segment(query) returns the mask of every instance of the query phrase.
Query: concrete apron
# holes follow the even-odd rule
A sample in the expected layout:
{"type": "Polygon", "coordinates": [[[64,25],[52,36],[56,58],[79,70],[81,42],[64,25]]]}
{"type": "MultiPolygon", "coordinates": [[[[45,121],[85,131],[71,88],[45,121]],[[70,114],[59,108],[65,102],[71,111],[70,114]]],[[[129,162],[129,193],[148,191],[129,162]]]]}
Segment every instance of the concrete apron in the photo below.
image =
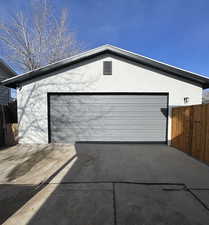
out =
{"type": "Polygon", "coordinates": [[[3,224],[23,224],[31,225],[35,224],[82,225],[112,224],[117,225],[136,225],[140,224],[147,225],[204,225],[208,224],[209,218],[209,212],[207,208],[209,204],[209,198],[208,181],[205,180],[209,173],[208,168],[204,165],[174,149],[168,148],[169,153],[165,152],[162,147],[154,146],[158,151],[152,154],[154,156],[149,159],[150,152],[142,153],[149,150],[151,147],[145,146],[140,149],[143,152],[137,152],[136,146],[129,147],[133,154],[129,154],[125,150],[124,146],[112,146],[111,157],[109,152],[104,150],[102,146],[97,145],[92,148],[89,145],[84,147],[89,150],[85,153],[80,146],[76,157],[72,160],[50,180],[47,181],[42,190],[29,200],[26,204],[3,224]],[[185,184],[174,185],[184,180],[187,186],[194,185],[195,190],[185,189],[185,184]],[[165,183],[170,180],[172,184],[160,184],[160,182],[165,183]],[[168,155],[174,161],[168,162],[168,155]],[[147,184],[139,183],[146,180],[147,184]],[[197,169],[196,174],[191,174],[197,169]],[[161,162],[158,161],[161,155],[161,162]],[[184,170],[181,169],[184,163],[184,170]],[[163,172],[160,178],[159,173],[163,172]],[[199,190],[204,187],[206,190],[199,190]],[[176,171],[172,170],[175,166],[176,171]],[[205,184],[202,188],[200,185],[205,184]],[[129,179],[130,183],[126,183],[129,179]]]}
{"type": "Polygon", "coordinates": [[[156,144],[87,144],[75,144],[75,159],[66,166],[63,170],[65,174],[61,181],[59,176],[56,177],[53,182],[60,182],[64,183],[75,182],[117,182],[124,181],[146,183],[169,183],[173,184],[177,183],[184,184],[191,188],[209,188],[209,166],[206,165],[173,148],[166,145],[156,144]]]}
{"type": "Polygon", "coordinates": [[[49,184],[44,188],[3,224],[5,225],[14,225],[18,224],[25,225],[47,224],[78,225],[133,225],[137,224],[154,225],[202,225],[206,225],[209,220],[209,211],[189,192],[180,185],[150,185],[118,183],[96,183],[78,184],[49,184]]]}

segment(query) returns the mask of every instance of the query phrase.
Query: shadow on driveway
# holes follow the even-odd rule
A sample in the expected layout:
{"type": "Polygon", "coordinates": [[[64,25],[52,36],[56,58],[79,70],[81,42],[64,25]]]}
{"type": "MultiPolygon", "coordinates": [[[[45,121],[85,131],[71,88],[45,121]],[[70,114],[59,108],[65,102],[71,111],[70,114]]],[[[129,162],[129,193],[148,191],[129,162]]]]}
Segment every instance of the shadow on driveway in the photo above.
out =
{"type": "Polygon", "coordinates": [[[1,224],[14,213],[19,209],[30,199],[36,194],[38,193],[38,189],[37,191],[34,186],[24,185],[8,185],[0,184],[0,224],[1,224]]]}
{"type": "Polygon", "coordinates": [[[75,144],[76,151],[76,155],[72,158],[45,182],[37,194],[29,201],[25,204],[23,208],[8,220],[4,224],[21,224],[34,225],[38,224],[42,225],[49,224],[65,225],[69,224],[76,225],[133,225],[137,224],[152,225],[174,225],[178,224],[185,225],[204,225],[208,223],[209,219],[209,212],[188,190],[184,189],[184,182],[188,185],[204,185],[209,188],[207,179],[209,174],[209,168],[203,164],[165,145],[99,144],[75,144]]]}

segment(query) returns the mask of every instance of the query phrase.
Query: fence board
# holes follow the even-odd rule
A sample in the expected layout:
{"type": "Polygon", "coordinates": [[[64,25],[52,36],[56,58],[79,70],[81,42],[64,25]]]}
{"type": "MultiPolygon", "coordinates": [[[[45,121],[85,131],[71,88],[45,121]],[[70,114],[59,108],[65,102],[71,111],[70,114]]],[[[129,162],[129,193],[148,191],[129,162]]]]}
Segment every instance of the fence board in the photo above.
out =
{"type": "Polygon", "coordinates": [[[17,104],[16,102],[12,102],[6,105],[0,105],[0,146],[8,145],[12,145],[17,143],[16,136],[17,131],[14,129],[13,128],[17,122],[17,104]]]}
{"type": "Polygon", "coordinates": [[[191,111],[191,107],[186,108],[183,110],[185,110],[184,113],[184,131],[182,137],[184,140],[184,150],[186,153],[190,153],[191,151],[190,145],[191,137],[190,130],[191,128],[190,123],[191,111]],[[183,138],[184,137],[186,138],[183,138]]]}
{"type": "Polygon", "coordinates": [[[192,146],[191,144],[192,150],[192,155],[197,158],[200,159],[201,151],[201,121],[200,123],[201,117],[201,105],[200,107],[199,105],[195,107],[193,113],[193,121],[191,121],[193,124],[192,142],[192,146]]]}
{"type": "MultiPolygon", "coordinates": [[[[205,146],[204,157],[204,161],[208,163],[209,163],[209,123],[208,119],[209,120],[209,116],[207,120],[206,118],[205,122],[206,126],[205,124],[205,134],[208,134],[208,135],[205,135],[205,146]]],[[[206,109],[206,115],[207,117],[209,114],[209,104],[207,104],[206,109]]]]}
{"type": "Polygon", "coordinates": [[[205,162],[209,163],[209,120],[208,122],[209,116],[209,104],[205,104],[203,105],[198,105],[183,107],[177,107],[172,109],[172,136],[171,145],[181,150],[182,151],[192,155],[194,157],[205,162]]]}
{"type": "Polygon", "coordinates": [[[177,130],[177,124],[178,126],[177,119],[177,111],[178,113],[177,109],[176,109],[172,111],[172,144],[174,147],[178,146],[177,139],[175,135],[176,135],[178,131],[177,130]]]}

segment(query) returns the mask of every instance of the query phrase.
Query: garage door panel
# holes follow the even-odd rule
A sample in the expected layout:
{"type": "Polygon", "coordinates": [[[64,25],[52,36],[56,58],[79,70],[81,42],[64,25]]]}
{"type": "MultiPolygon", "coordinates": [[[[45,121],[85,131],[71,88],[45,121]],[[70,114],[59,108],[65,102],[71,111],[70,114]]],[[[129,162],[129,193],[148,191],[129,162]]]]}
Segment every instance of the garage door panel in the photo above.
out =
{"type": "Polygon", "coordinates": [[[76,111],[69,109],[68,110],[64,108],[62,109],[57,110],[51,115],[59,121],[60,118],[63,117],[66,119],[71,120],[75,119],[77,120],[78,118],[87,120],[90,119],[113,119],[115,117],[114,119],[120,119],[122,117],[124,118],[131,119],[132,117],[136,117],[139,119],[154,119],[153,116],[157,117],[160,119],[158,120],[163,119],[164,114],[163,112],[159,110],[147,111],[108,111],[98,111],[93,112],[89,111],[88,112],[82,111],[76,111]],[[70,115],[66,112],[70,111],[70,115]],[[121,117],[120,116],[118,115],[121,115],[121,117]]]}
{"type": "MultiPolygon", "coordinates": [[[[64,116],[66,112],[64,111],[71,111],[71,113],[76,113],[71,115],[76,116],[79,114],[81,114],[85,113],[85,116],[89,114],[93,116],[93,115],[97,114],[96,115],[104,116],[103,117],[107,115],[112,115],[116,114],[118,117],[118,113],[123,113],[126,115],[137,115],[146,116],[147,114],[151,116],[153,113],[157,113],[161,115],[163,111],[165,108],[152,109],[151,107],[146,109],[140,109],[136,107],[130,107],[126,109],[114,107],[105,108],[103,107],[94,108],[94,107],[88,109],[88,108],[85,109],[77,107],[73,109],[72,109],[69,107],[67,107],[63,106],[62,109],[55,108],[57,109],[52,108],[54,111],[54,115],[56,115],[56,113],[62,113],[64,116]],[[133,110],[135,111],[132,111],[133,110]]],[[[154,107],[153,105],[152,107],[154,107]]]]}
{"type": "MultiPolygon", "coordinates": [[[[142,133],[141,130],[137,129],[128,129],[125,131],[123,130],[122,132],[119,128],[118,130],[108,129],[103,130],[95,128],[91,129],[74,129],[74,128],[69,131],[68,129],[61,129],[63,130],[57,129],[56,132],[56,136],[59,135],[64,135],[69,134],[67,135],[73,136],[74,134],[78,135],[78,133],[81,137],[81,135],[85,136],[88,135],[93,138],[97,136],[107,136],[111,137],[114,136],[118,138],[125,136],[127,136],[132,139],[134,138],[145,137],[151,135],[157,137],[162,137],[162,136],[159,129],[155,129],[150,132],[150,130],[146,129],[142,130],[144,131],[142,133]]],[[[122,141],[120,140],[115,140],[117,141],[122,141]]],[[[114,140],[110,140],[113,141],[115,141],[114,140]]]]}
{"type": "MultiPolygon", "coordinates": [[[[137,121],[133,120],[129,121],[114,120],[110,121],[105,121],[103,120],[98,122],[96,121],[85,121],[81,122],[75,121],[70,121],[70,124],[71,128],[76,128],[80,129],[82,128],[86,128],[88,129],[89,127],[105,129],[124,129],[124,127],[127,129],[161,129],[166,127],[166,124],[162,123],[162,121],[137,121]]],[[[51,128],[55,129],[58,128],[58,129],[69,128],[69,123],[65,120],[61,120],[63,121],[60,125],[60,122],[55,122],[51,123],[51,128]]]]}
{"type": "Polygon", "coordinates": [[[109,102],[110,103],[118,102],[119,103],[145,103],[153,103],[153,99],[156,103],[162,103],[162,99],[163,100],[168,96],[164,95],[140,95],[140,99],[139,100],[139,95],[132,95],[116,94],[118,93],[112,94],[75,94],[77,93],[69,95],[72,97],[69,98],[69,97],[68,93],[67,95],[63,94],[62,96],[61,92],[59,95],[51,95],[50,97],[51,101],[55,101],[59,104],[61,102],[65,103],[74,102],[83,102],[88,104],[89,103],[97,102],[101,103],[101,101],[105,103],[109,102]],[[79,98],[77,97],[80,96],[79,98]],[[131,95],[131,99],[130,97],[131,95]]]}
{"type": "MultiPolygon", "coordinates": [[[[142,124],[144,125],[133,124],[135,125],[130,124],[126,125],[127,124],[121,124],[117,125],[117,129],[115,128],[116,126],[115,124],[107,125],[95,125],[95,126],[91,124],[90,126],[82,126],[82,127],[75,124],[74,123],[71,127],[71,129],[79,129],[83,130],[88,129],[99,130],[121,130],[123,131],[125,125],[126,127],[125,131],[126,130],[129,131],[134,130],[132,131],[137,130],[142,131],[143,128],[143,131],[147,130],[151,133],[152,131],[159,130],[161,133],[161,129],[166,128],[166,126],[159,127],[160,124],[151,125],[142,124]]],[[[68,130],[69,128],[68,126],[63,124],[57,128],[57,126],[52,125],[52,127],[51,127],[54,131],[58,130],[62,130],[64,129],[68,130]]]]}
{"type": "Polygon", "coordinates": [[[90,103],[88,104],[80,102],[76,103],[72,103],[66,104],[67,103],[54,105],[53,104],[52,109],[57,110],[61,109],[60,108],[60,107],[68,109],[72,107],[70,106],[73,105],[73,109],[71,110],[75,110],[79,108],[80,111],[87,111],[93,109],[96,111],[104,110],[108,111],[111,110],[122,111],[133,108],[134,110],[143,111],[149,111],[156,110],[162,108],[166,108],[167,106],[166,104],[154,103],[150,104],[136,103],[129,104],[127,103],[123,103],[125,104],[120,103],[120,104],[116,102],[111,104],[107,103],[94,104],[90,103]],[[124,104],[127,106],[125,107],[124,108],[124,104]],[[155,108],[156,107],[158,108],[155,108]]]}
{"type": "Polygon", "coordinates": [[[71,140],[82,141],[110,141],[108,142],[114,141],[127,141],[138,142],[139,140],[144,142],[146,141],[150,142],[151,141],[161,142],[164,141],[161,136],[162,135],[155,135],[155,133],[153,133],[145,132],[136,134],[137,131],[129,132],[124,132],[120,133],[120,136],[119,135],[117,130],[117,132],[112,131],[110,135],[109,132],[109,131],[99,133],[99,132],[95,133],[93,130],[92,132],[88,130],[87,132],[81,131],[79,130],[75,131],[75,130],[70,132],[70,131],[67,130],[64,134],[61,130],[61,132],[57,132],[57,133],[53,140],[59,143],[66,142],[66,140],[70,138],[71,140]],[[149,135],[153,135],[154,137],[150,141],[149,135]],[[121,138],[118,140],[119,137],[121,138]]]}
{"type": "Polygon", "coordinates": [[[51,142],[60,142],[71,143],[77,141],[158,141],[165,142],[166,140],[167,115],[165,113],[167,105],[167,96],[165,95],[159,96],[145,95],[72,95],[54,95],[50,96],[50,116],[51,138],[51,142]]]}
{"type": "Polygon", "coordinates": [[[102,121],[98,122],[92,121],[83,121],[79,122],[77,121],[73,121],[69,122],[65,120],[62,120],[62,121],[54,123],[51,123],[51,129],[62,128],[68,128],[68,130],[70,125],[72,129],[73,128],[78,127],[78,128],[93,127],[113,129],[116,127],[118,128],[116,129],[124,129],[124,127],[127,129],[132,129],[136,128],[141,129],[145,128],[149,129],[153,129],[157,128],[162,129],[166,128],[166,124],[160,121],[150,121],[146,123],[147,122],[143,121],[140,124],[140,121],[135,122],[134,120],[129,121],[125,122],[120,120],[110,121],[102,121]]]}
{"type": "MultiPolygon", "coordinates": [[[[120,105],[126,104],[130,106],[132,105],[143,104],[147,106],[156,105],[162,105],[162,107],[166,107],[166,104],[164,104],[161,102],[145,102],[146,100],[142,102],[125,102],[125,101],[120,103],[119,101],[117,102],[118,101],[114,101],[111,103],[107,102],[99,103],[101,102],[96,103],[92,102],[76,101],[71,101],[67,102],[63,101],[62,103],[62,101],[57,104],[57,106],[69,105],[74,104],[81,104],[85,106],[85,107],[87,106],[91,106],[96,107],[97,105],[100,106],[104,104],[106,105],[107,104],[110,106],[114,106],[115,104],[120,105]]],[[[155,101],[154,99],[153,101],[155,101]]]]}
{"type": "Polygon", "coordinates": [[[80,127],[87,127],[91,126],[96,127],[96,126],[103,127],[109,127],[114,128],[115,126],[123,128],[129,126],[131,127],[136,126],[140,128],[143,127],[147,127],[151,128],[156,126],[161,129],[166,125],[166,124],[163,119],[161,120],[155,120],[153,117],[152,119],[145,116],[146,117],[133,117],[129,120],[127,116],[122,119],[115,117],[111,116],[113,117],[106,118],[102,118],[90,117],[87,118],[83,117],[75,117],[71,119],[64,117],[57,119],[51,123],[52,128],[53,127],[69,127],[69,125],[75,127],[75,126],[80,127]]]}

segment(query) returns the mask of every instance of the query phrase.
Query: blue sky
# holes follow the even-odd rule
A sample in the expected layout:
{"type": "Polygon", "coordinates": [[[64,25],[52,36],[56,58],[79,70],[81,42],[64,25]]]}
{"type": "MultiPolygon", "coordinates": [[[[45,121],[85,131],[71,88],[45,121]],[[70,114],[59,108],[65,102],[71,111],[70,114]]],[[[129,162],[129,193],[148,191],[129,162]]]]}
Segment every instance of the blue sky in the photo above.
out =
{"type": "MultiPolygon", "coordinates": [[[[72,29],[76,34],[78,39],[83,42],[88,49],[100,46],[108,43],[152,58],[175,66],[205,75],[209,76],[209,0],[116,0],[54,0],[56,9],[65,8],[69,8],[71,13],[70,20],[72,29]]],[[[0,1],[0,15],[7,17],[9,11],[17,8],[21,8],[27,10],[27,1],[23,0],[8,0],[4,1],[0,1]]]]}

